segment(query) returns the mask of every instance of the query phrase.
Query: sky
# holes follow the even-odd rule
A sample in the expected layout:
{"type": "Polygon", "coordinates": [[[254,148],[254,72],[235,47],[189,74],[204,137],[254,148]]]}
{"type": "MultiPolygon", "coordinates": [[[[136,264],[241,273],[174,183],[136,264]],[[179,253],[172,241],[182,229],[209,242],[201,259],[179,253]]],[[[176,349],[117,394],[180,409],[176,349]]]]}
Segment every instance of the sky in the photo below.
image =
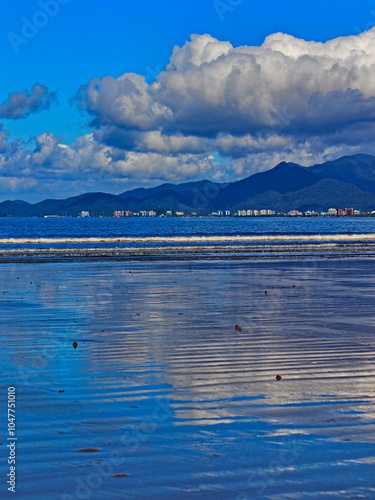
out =
{"type": "Polygon", "coordinates": [[[174,0],[103,1],[73,0],[0,0],[0,50],[1,60],[0,97],[0,200],[19,199],[34,202],[47,198],[63,198],[88,192],[101,191],[117,194],[135,187],[209,179],[221,182],[233,181],[273,167],[281,161],[291,161],[307,166],[347,155],[361,153],[375,154],[375,4],[371,1],[320,0],[302,2],[293,0],[174,0]]]}

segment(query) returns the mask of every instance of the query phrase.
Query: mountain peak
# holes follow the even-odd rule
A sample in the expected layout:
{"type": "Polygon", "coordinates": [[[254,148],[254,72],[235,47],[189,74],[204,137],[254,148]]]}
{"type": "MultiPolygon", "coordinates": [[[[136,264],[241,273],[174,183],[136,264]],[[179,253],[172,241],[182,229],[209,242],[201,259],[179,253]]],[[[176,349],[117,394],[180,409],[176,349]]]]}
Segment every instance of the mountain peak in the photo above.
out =
{"type": "Polygon", "coordinates": [[[271,170],[279,169],[278,170],[284,169],[295,168],[300,168],[298,169],[305,168],[300,165],[292,162],[288,162],[282,161],[272,169],[271,170]]]}

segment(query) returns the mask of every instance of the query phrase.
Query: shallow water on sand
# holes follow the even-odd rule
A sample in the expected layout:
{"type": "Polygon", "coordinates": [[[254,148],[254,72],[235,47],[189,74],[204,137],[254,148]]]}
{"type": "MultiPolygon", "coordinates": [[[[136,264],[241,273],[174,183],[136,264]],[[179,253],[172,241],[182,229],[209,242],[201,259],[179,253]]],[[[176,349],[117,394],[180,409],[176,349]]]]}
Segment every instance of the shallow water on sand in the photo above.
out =
{"type": "MultiPolygon", "coordinates": [[[[37,264],[9,264],[0,266],[1,404],[5,409],[8,385],[16,387],[17,413],[17,496],[23,500],[157,498],[251,499],[374,498],[375,431],[375,363],[374,314],[375,278],[372,259],[223,262],[124,262],[37,264]]],[[[6,434],[1,439],[1,492],[6,495],[6,434]]],[[[5,411],[1,423],[4,433],[7,425],[5,411]]]]}

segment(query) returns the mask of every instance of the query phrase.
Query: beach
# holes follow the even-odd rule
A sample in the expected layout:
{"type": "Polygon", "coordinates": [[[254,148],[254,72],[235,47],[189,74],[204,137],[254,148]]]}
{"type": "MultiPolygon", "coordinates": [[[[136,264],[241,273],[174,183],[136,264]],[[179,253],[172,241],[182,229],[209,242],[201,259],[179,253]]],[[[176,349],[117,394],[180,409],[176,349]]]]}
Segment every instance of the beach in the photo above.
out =
{"type": "MultiPolygon", "coordinates": [[[[375,281],[372,258],[311,258],[306,259],[180,260],[77,262],[8,263],[1,265],[1,401],[5,409],[8,387],[15,387],[16,405],[17,496],[25,500],[152,498],[169,499],[182,498],[227,499],[374,498],[374,390],[375,374],[374,311],[375,281]]],[[[0,464],[3,479],[10,470],[4,458],[0,464]]],[[[0,449],[5,457],[7,438],[5,434],[0,449]]],[[[6,432],[6,414],[2,426],[6,432]]]]}
{"type": "Polygon", "coordinates": [[[178,1],[119,1],[21,0],[2,3],[0,112],[0,500],[174,500],[375,500],[375,4],[367,0],[298,2],[225,0],[178,1]]]}

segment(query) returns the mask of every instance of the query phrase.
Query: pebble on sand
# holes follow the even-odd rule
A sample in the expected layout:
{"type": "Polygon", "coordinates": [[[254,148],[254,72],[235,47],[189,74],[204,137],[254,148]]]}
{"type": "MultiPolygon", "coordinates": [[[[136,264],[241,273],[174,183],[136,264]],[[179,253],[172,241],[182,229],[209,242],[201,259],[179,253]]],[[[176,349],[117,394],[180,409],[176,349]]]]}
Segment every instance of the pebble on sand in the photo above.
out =
{"type": "Polygon", "coordinates": [[[79,449],[75,450],[78,452],[87,453],[92,453],[101,451],[101,448],[85,448],[81,449],[79,449]]]}
{"type": "Polygon", "coordinates": [[[238,325],[236,325],[235,329],[237,330],[235,331],[242,332],[242,327],[241,327],[238,325]]]}
{"type": "Polygon", "coordinates": [[[279,373],[276,377],[277,382],[278,381],[282,380],[281,374],[280,376],[279,373]]]}
{"type": "Polygon", "coordinates": [[[74,349],[76,349],[78,345],[76,341],[74,341],[72,345],[73,345],[74,349]]]}
{"type": "Polygon", "coordinates": [[[296,285],[293,285],[293,289],[296,289],[296,285]]]}

